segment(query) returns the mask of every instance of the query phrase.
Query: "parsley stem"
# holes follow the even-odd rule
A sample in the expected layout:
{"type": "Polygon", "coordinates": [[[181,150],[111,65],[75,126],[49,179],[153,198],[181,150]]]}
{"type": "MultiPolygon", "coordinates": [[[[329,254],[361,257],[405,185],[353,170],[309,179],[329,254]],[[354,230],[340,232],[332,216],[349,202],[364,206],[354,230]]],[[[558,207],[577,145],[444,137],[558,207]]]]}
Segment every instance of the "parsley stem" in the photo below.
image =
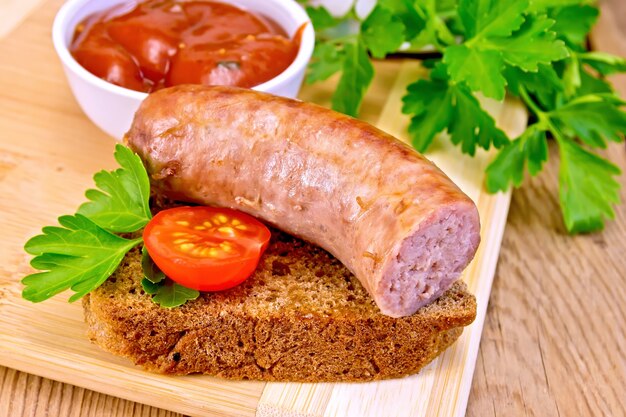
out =
{"type": "Polygon", "coordinates": [[[442,10],[441,10],[437,12],[437,16],[442,20],[450,19],[455,18],[458,14],[456,8],[452,8],[454,9],[442,10]]]}
{"type": "Polygon", "coordinates": [[[566,139],[552,122],[549,117],[544,118],[546,122],[546,126],[549,131],[556,140],[556,141],[559,145],[566,140],[566,139]]]}
{"type": "Polygon", "coordinates": [[[541,110],[531,97],[523,86],[520,86],[520,95],[525,103],[537,117],[538,119],[537,125],[544,130],[548,130],[556,140],[558,144],[559,143],[563,142],[565,139],[559,130],[554,124],[550,118],[550,114],[541,110]]]}
{"type": "Polygon", "coordinates": [[[524,102],[537,117],[540,121],[544,121],[546,118],[546,113],[540,109],[538,105],[534,101],[523,86],[519,86],[520,95],[524,102]]]}
{"type": "Polygon", "coordinates": [[[443,43],[444,48],[439,49],[442,53],[446,46],[447,47],[454,44],[455,37],[449,29],[443,20],[438,17],[440,16],[435,16],[437,23],[437,28],[441,30],[441,35],[439,36],[436,35],[437,41],[443,43]],[[446,38],[451,40],[452,43],[446,41],[446,38]]]}

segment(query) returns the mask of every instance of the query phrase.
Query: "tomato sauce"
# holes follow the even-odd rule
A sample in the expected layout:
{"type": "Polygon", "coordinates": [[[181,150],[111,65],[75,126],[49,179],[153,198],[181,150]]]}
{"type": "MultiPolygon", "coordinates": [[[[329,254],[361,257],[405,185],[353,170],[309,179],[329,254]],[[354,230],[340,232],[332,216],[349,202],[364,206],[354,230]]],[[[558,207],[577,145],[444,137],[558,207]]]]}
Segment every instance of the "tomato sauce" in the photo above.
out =
{"type": "Polygon", "coordinates": [[[281,27],[270,20],[228,4],[211,1],[150,0],[133,5],[122,5],[89,16],[76,27],[70,51],[79,64],[95,75],[111,83],[141,92],[151,92],[165,87],[182,84],[229,85],[252,87],[267,81],[284,71],[295,60],[299,45],[299,35],[290,40],[281,27]]]}

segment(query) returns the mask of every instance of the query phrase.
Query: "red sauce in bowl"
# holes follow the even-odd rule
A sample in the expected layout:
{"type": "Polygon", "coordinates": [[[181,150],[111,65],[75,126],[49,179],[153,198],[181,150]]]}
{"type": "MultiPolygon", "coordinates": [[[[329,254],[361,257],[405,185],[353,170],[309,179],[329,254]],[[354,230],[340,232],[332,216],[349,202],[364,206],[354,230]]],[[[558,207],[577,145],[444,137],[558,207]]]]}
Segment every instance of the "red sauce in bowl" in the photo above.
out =
{"type": "Polygon", "coordinates": [[[211,1],[149,0],[138,4],[128,12],[128,5],[122,5],[89,16],[76,27],[70,51],[79,64],[93,74],[111,83],[137,91],[150,92],[165,87],[182,84],[229,85],[252,87],[267,81],[284,71],[295,59],[299,46],[299,32],[293,39],[289,39],[280,27],[268,19],[228,4],[211,1]]]}

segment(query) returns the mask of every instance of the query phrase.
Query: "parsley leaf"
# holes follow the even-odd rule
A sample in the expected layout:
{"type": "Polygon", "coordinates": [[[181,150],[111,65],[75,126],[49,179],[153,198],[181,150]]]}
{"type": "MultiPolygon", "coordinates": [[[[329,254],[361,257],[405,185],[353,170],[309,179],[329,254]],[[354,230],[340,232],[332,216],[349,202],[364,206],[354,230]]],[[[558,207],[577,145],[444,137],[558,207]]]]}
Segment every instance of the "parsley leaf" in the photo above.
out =
{"type": "Polygon", "coordinates": [[[474,156],[477,145],[487,150],[493,144],[494,147],[499,148],[510,142],[504,132],[495,126],[495,122],[492,116],[482,109],[478,101],[468,89],[461,85],[458,85],[453,88],[454,94],[453,102],[454,114],[448,129],[451,136],[451,141],[455,144],[461,144],[462,152],[474,156]]]}
{"type": "Polygon", "coordinates": [[[579,78],[580,76],[580,84],[574,93],[578,96],[582,96],[591,94],[604,93],[613,93],[613,89],[609,83],[603,79],[595,77],[583,67],[580,71],[579,78]]]}
{"type": "Polygon", "coordinates": [[[160,282],[154,283],[149,280],[149,279],[144,277],[141,281],[141,283],[143,290],[147,293],[145,294],[153,295],[157,293],[160,286],[160,282]]]}
{"type": "Polygon", "coordinates": [[[403,113],[412,115],[409,131],[414,148],[420,152],[425,152],[432,142],[436,134],[442,131],[449,125],[452,114],[452,110],[451,105],[452,95],[447,82],[438,80],[419,80],[407,87],[407,93],[403,98],[404,105],[402,111],[403,113]]]}
{"type": "Polygon", "coordinates": [[[508,36],[520,27],[524,20],[522,14],[528,6],[528,0],[499,1],[487,0],[459,0],[458,13],[465,30],[466,39],[479,38],[484,38],[496,36],[508,36]]]}
{"type": "Polygon", "coordinates": [[[332,27],[337,24],[337,20],[330,14],[328,10],[323,7],[317,7],[307,6],[305,9],[313,25],[314,29],[318,31],[326,29],[332,27]]]}
{"type": "Polygon", "coordinates": [[[541,171],[543,164],[548,158],[548,149],[545,131],[535,124],[525,131],[521,136],[504,146],[486,169],[486,186],[488,191],[492,193],[506,190],[512,185],[519,187],[523,180],[526,165],[530,174],[534,176],[541,171]]]}
{"type": "Polygon", "coordinates": [[[404,41],[404,24],[398,19],[388,10],[377,5],[361,25],[361,35],[364,42],[374,58],[383,58],[389,53],[398,49],[404,41]]]}
{"type": "Polygon", "coordinates": [[[604,229],[604,219],[614,219],[612,204],[619,203],[619,183],[613,178],[621,173],[620,169],[608,161],[584,149],[571,140],[563,139],[557,141],[560,149],[561,161],[559,173],[561,208],[568,231],[574,233],[594,231],[604,229]]]}
{"type": "Polygon", "coordinates": [[[531,0],[528,12],[545,12],[551,9],[570,6],[575,5],[592,4],[596,3],[596,0],[531,0]]]}
{"type": "Polygon", "coordinates": [[[443,61],[447,66],[450,77],[456,82],[466,82],[473,91],[481,91],[484,95],[500,100],[504,99],[506,80],[502,74],[505,62],[526,71],[537,72],[539,64],[545,64],[565,58],[569,54],[562,40],[556,40],[556,34],[549,30],[554,21],[543,16],[523,15],[528,4],[527,0],[516,0],[511,3],[505,2],[492,2],[488,0],[461,0],[459,4],[459,15],[465,28],[467,39],[464,43],[446,48],[444,52],[443,61]]]}
{"type": "Polygon", "coordinates": [[[565,40],[572,45],[581,45],[585,40],[587,35],[596,21],[600,11],[595,7],[588,5],[579,5],[578,4],[556,9],[549,16],[557,22],[552,29],[559,34],[559,38],[565,40]]]}
{"type": "Polygon", "coordinates": [[[536,72],[523,71],[517,67],[507,66],[504,73],[505,77],[508,82],[509,91],[518,96],[520,95],[520,89],[522,88],[535,95],[545,111],[555,108],[556,99],[556,95],[564,90],[563,83],[552,66],[543,64],[539,64],[536,72]]]}
{"type": "Polygon", "coordinates": [[[166,278],[165,274],[161,271],[159,267],[155,264],[149,254],[146,246],[143,246],[142,251],[142,261],[141,259],[142,270],[144,274],[144,278],[154,284],[158,284],[166,278]]]}
{"type": "Polygon", "coordinates": [[[615,166],[583,147],[606,147],[608,141],[621,142],[626,132],[624,102],[617,97],[605,76],[618,72],[626,72],[626,59],[601,52],[587,52],[585,39],[599,12],[593,0],[511,0],[504,2],[492,0],[419,0],[379,0],[373,12],[357,30],[358,18],[353,9],[323,34],[335,33],[332,46],[322,46],[313,61],[311,79],[324,79],[336,72],[344,72],[333,100],[333,108],[354,115],[371,80],[373,71],[367,56],[383,57],[396,47],[413,52],[437,51],[425,68],[430,70],[430,78],[410,84],[403,99],[403,112],[412,118],[408,129],[414,148],[424,153],[439,132],[447,131],[451,141],[472,156],[478,147],[501,149],[487,169],[486,187],[493,192],[520,185],[527,170],[532,176],[540,172],[548,157],[547,136],[557,138],[564,162],[561,168],[561,202],[568,229],[572,232],[597,230],[612,213],[611,203],[617,200],[614,185],[615,166]],[[511,142],[475,99],[474,91],[498,100],[504,99],[507,90],[520,98],[532,113],[527,131],[511,142]],[[599,170],[584,183],[580,179],[585,175],[578,171],[595,167],[599,170]],[[592,194],[596,202],[587,209],[587,200],[592,194]],[[402,43],[400,26],[404,26],[402,43]],[[607,180],[606,187],[597,185],[607,180]],[[592,189],[582,190],[583,185],[592,189]]]}
{"type": "MultiPolygon", "coordinates": [[[[575,141],[576,137],[590,146],[606,147],[606,140],[622,141],[626,120],[626,114],[619,108],[626,103],[611,94],[594,94],[578,97],[553,110],[546,112],[540,110],[522,86],[519,91],[522,98],[535,114],[538,121],[527,129],[527,133],[533,129],[543,130],[547,129],[557,141],[561,156],[561,162],[559,176],[561,208],[567,229],[571,233],[589,232],[603,229],[605,218],[613,218],[612,204],[619,202],[619,184],[613,177],[621,173],[615,165],[585,149],[575,141]]],[[[520,150],[503,148],[504,155],[499,155],[493,164],[489,166],[487,184],[490,191],[505,189],[509,182],[517,185],[521,180],[520,150]],[[507,172],[505,159],[512,165],[507,172]]],[[[540,169],[540,165],[531,168],[530,162],[542,159],[531,156],[536,152],[529,152],[528,160],[531,173],[540,169]]]]}
{"type": "Polygon", "coordinates": [[[606,94],[593,94],[577,98],[548,114],[557,128],[570,136],[577,136],[589,146],[607,148],[606,140],[617,142],[621,141],[626,131],[626,112],[621,110],[620,106],[626,105],[625,102],[612,95],[606,94]]]}
{"type": "Polygon", "coordinates": [[[142,287],[147,294],[153,295],[152,301],[163,307],[170,308],[176,307],[184,304],[188,301],[198,298],[200,294],[199,291],[185,287],[168,279],[165,275],[153,261],[150,256],[145,245],[142,250],[142,268],[144,277],[141,282],[142,287]]]}
{"type": "Polygon", "coordinates": [[[61,227],[51,226],[42,228],[43,234],[31,238],[25,245],[26,252],[36,256],[30,263],[34,268],[44,271],[32,274],[24,278],[21,283],[25,286],[22,297],[33,302],[43,301],[67,289],[71,289],[76,292],[68,301],[73,302],[99,286],[114,272],[127,252],[141,242],[140,238],[131,240],[122,238],[103,229],[86,217],[80,214],[72,216],[63,216],[58,219],[61,227]]]}
{"type": "MultiPolygon", "coordinates": [[[[127,252],[142,242],[142,238],[128,239],[115,235],[113,231],[130,232],[144,226],[151,217],[148,204],[149,184],[147,173],[139,158],[123,145],[117,145],[115,157],[122,168],[111,172],[101,171],[94,176],[97,186],[104,191],[90,190],[86,194],[92,201],[82,205],[74,216],[59,216],[59,226],[44,227],[41,234],[30,239],[25,245],[26,252],[34,256],[31,262],[32,267],[41,271],[22,278],[23,289],[22,297],[33,302],[41,302],[69,288],[75,292],[68,301],[73,302],[100,286],[118,267],[127,252]]],[[[154,294],[153,300],[164,307],[175,307],[199,296],[199,292],[171,282],[153,262],[145,246],[142,250],[143,288],[149,294],[154,294]]]]}
{"type": "Polygon", "coordinates": [[[162,282],[155,284],[144,278],[141,283],[144,290],[148,295],[153,295],[152,300],[161,307],[170,308],[181,306],[190,300],[193,300],[199,297],[200,293],[196,290],[182,286],[168,279],[162,282]]]}
{"type": "Polygon", "coordinates": [[[308,67],[306,81],[309,84],[319,81],[325,80],[342,69],[344,60],[344,56],[335,44],[330,42],[328,43],[318,43],[315,47],[312,57],[311,62],[308,67]]]}
{"type": "Polygon", "coordinates": [[[426,21],[423,13],[419,13],[417,9],[417,4],[411,4],[416,3],[409,0],[379,0],[377,4],[381,7],[390,11],[395,16],[401,20],[403,24],[407,40],[409,41],[416,37],[425,27],[426,21]]]}
{"type": "Polygon", "coordinates": [[[444,79],[438,77],[438,73],[444,73],[440,66],[432,71],[436,78],[431,80],[420,80],[408,86],[407,93],[403,98],[403,113],[412,115],[409,131],[414,146],[418,151],[425,152],[430,145],[436,134],[442,131],[447,127],[453,144],[460,144],[463,152],[474,156],[477,145],[487,150],[492,145],[500,147],[509,142],[504,133],[496,127],[494,119],[482,109],[478,101],[467,87],[462,84],[453,84],[444,79]]]}
{"type": "Polygon", "coordinates": [[[333,108],[344,113],[352,116],[356,116],[365,92],[372,80],[374,75],[374,70],[363,42],[360,38],[353,42],[349,42],[344,45],[345,54],[345,58],[343,62],[343,72],[336,90],[333,96],[332,101],[333,108]]]}
{"type": "Polygon", "coordinates": [[[410,21],[405,21],[406,28],[406,36],[412,50],[418,50],[425,47],[433,47],[438,50],[443,50],[446,46],[455,44],[456,40],[446,23],[438,14],[438,7],[450,7],[450,6],[434,0],[427,0],[419,2],[404,0],[406,11],[401,16],[411,17],[410,21]]]}
{"type": "Polygon", "coordinates": [[[564,44],[561,40],[555,40],[556,33],[548,30],[553,26],[554,20],[549,19],[544,16],[528,16],[526,21],[522,26],[512,37],[503,39],[494,39],[493,41],[501,51],[503,59],[509,64],[516,66],[526,71],[532,71],[534,72],[538,70],[538,64],[545,64],[562,59],[568,56],[568,51],[564,44]]]}
{"type": "Polygon", "coordinates": [[[459,45],[446,48],[443,61],[447,65],[449,74],[452,79],[460,82],[465,81],[473,91],[482,91],[485,96],[494,98],[501,101],[504,98],[506,81],[501,73],[504,67],[501,55],[498,51],[488,50],[481,50],[469,47],[465,45],[459,45]]]}
{"type": "Polygon", "coordinates": [[[95,183],[99,190],[91,189],[86,192],[86,197],[90,200],[79,207],[78,213],[87,217],[102,228],[112,232],[133,232],[144,226],[152,218],[149,205],[150,186],[148,176],[140,158],[125,146],[118,144],[115,149],[115,159],[122,167],[114,171],[101,171],[94,176],[95,183]]]}
{"type": "Polygon", "coordinates": [[[625,58],[602,52],[595,51],[595,52],[578,53],[578,55],[581,60],[592,67],[602,75],[608,75],[621,72],[626,72],[626,60],[625,58]]]}

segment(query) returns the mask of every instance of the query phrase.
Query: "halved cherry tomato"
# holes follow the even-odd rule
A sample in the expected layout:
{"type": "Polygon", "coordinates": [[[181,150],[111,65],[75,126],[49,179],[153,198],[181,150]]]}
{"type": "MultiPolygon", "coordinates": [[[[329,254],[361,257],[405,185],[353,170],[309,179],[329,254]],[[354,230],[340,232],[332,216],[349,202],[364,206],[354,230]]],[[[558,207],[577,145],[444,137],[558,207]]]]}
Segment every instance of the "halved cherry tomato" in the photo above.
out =
{"type": "Polygon", "coordinates": [[[201,291],[217,291],[227,289],[238,285],[251,275],[257,267],[260,257],[267,247],[270,237],[270,232],[266,226],[251,216],[235,210],[203,206],[195,207],[180,207],[164,210],[155,215],[145,228],[143,235],[144,242],[153,261],[169,278],[183,286],[201,291]]]}

